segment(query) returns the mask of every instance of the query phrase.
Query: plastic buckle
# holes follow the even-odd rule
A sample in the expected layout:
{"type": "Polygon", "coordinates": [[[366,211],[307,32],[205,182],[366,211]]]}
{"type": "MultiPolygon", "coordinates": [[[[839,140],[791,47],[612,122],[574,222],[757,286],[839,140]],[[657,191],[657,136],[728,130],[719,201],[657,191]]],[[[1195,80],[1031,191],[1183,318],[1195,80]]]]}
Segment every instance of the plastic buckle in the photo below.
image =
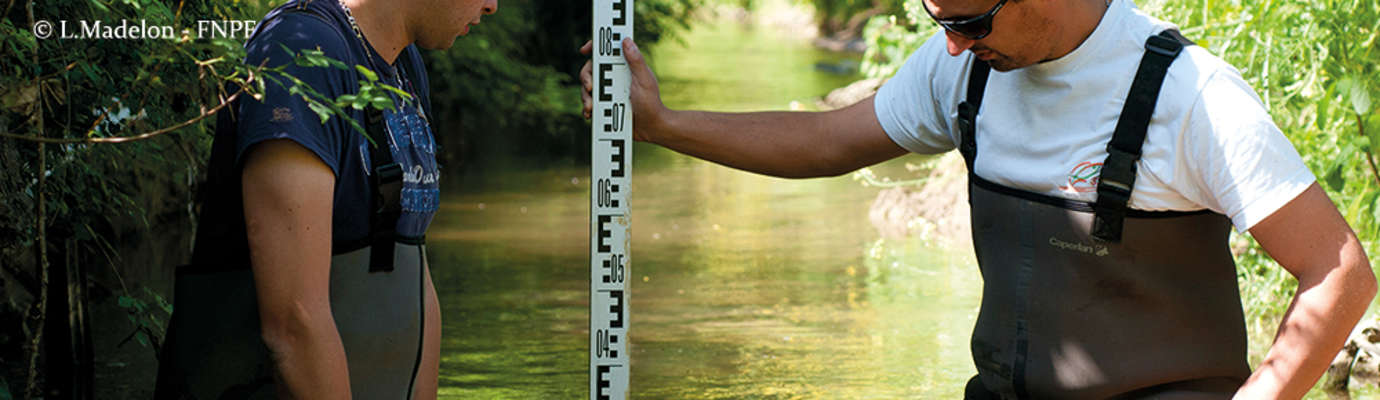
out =
{"type": "Polygon", "coordinates": [[[973,141],[975,135],[977,107],[966,101],[959,104],[958,111],[958,125],[961,135],[961,145],[965,151],[975,149],[973,141]]]}
{"type": "Polygon", "coordinates": [[[1139,160],[1142,156],[1141,154],[1124,151],[1109,143],[1105,149],[1109,155],[1108,159],[1125,159],[1133,161],[1139,160]]]}
{"type": "Polygon", "coordinates": [[[1145,47],[1148,51],[1171,58],[1175,58],[1183,50],[1183,44],[1173,39],[1160,35],[1156,35],[1150,37],[1147,41],[1145,47]]]}
{"type": "Polygon", "coordinates": [[[1097,192],[1098,196],[1094,205],[1094,209],[1099,212],[1108,211],[1118,211],[1125,208],[1124,204],[1128,204],[1132,193],[1131,188],[1123,182],[1112,180],[1100,179],[1097,192]]]}

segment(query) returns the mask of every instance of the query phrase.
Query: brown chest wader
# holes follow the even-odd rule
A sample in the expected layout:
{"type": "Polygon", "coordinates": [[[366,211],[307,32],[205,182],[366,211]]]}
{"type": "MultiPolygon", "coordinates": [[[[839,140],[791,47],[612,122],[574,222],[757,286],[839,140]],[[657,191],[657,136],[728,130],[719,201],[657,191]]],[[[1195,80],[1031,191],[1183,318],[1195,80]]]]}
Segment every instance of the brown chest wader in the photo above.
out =
{"type": "Polygon", "coordinates": [[[1092,204],[1037,194],[996,184],[972,173],[977,154],[976,119],[989,71],[988,64],[975,59],[966,100],[959,108],[960,148],[968,167],[974,248],[984,282],[981,305],[970,347],[978,375],[967,383],[966,399],[1101,399],[1105,398],[1228,399],[1249,375],[1244,324],[1233,260],[1227,242],[1231,222],[1224,216],[1206,210],[1194,212],[1151,212],[1127,209],[1146,131],[1165,73],[1186,42],[1177,32],[1167,31],[1151,37],[1112,138],[1097,187],[1098,201],[1092,204]]]}
{"type": "MultiPolygon", "coordinates": [[[[421,362],[425,328],[425,287],[426,259],[424,239],[402,237],[394,231],[401,212],[402,167],[392,158],[382,112],[372,108],[366,111],[366,128],[378,145],[366,144],[370,155],[375,209],[371,216],[371,234],[367,239],[352,243],[334,243],[329,284],[331,311],[346,354],[352,395],[356,399],[410,399],[421,362]]],[[[246,265],[238,269],[207,271],[178,270],[175,285],[174,311],[164,352],[160,367],[157,399],[274,399],[277,395],[275,367],[263,342],[252,270],[246,265]]],[[[283,11],[304,13],[330,20],[303,6],[283,11]]]]}

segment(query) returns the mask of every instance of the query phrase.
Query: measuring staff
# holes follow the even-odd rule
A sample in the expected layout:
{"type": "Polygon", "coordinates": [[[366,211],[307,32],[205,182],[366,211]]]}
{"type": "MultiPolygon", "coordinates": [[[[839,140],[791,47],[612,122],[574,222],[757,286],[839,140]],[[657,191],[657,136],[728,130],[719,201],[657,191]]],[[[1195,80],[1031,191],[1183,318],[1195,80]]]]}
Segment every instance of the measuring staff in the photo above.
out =
{"type": "Polygon", "coordinates": [[[628,106],[630,76],[621,45],[622,41],[633,37],[633,0],[593,0],[593,41],[582,50],[586,55],[591,53],[597,84],[592,96],[587,92],[586,100],[592,102],[595,113],[591,127],[590,256],[590,311],[589,398],[593,400],[627,399],[630,376],[628,286],[627,276],[630,265],[630,219],[629,194],[631,187],[632,141],[632,113],[628,106]]]}
{"type": "MultiPolygon", "coordinates": [[[[1321,375],[1376,292],[1375,277],[1355,235],[1236,70],[1202,48],[1186,44],[1173,25],[1145,15],[1129,0],[925,0],[922,5],[943,30],[930,38],[874,96],[844,109],[818,113],[777,112],[737,114],[669,110],[660,102],[656,79],[631,41],[624,44],[633,78],[631,89],[636,138],[732,167],[782,177],[834,176],[911,152],[931,154],[958,148],[968,163],[974,244],[984,283],[983,299],[970,348],[978,373],[966,386],[967,398],[1231,398],[1300,398],[1321,375]],[[1299,280],[1300,288],[1263,363],[1252,373],[1246,360],[1245,331],[1232,259],[1226,242],[1229,224],[1252,235],[1276,261],[1299,280]]],[[[586,90],[594,87],[589,64],[582,75],[586,90]]]]}
{"type": "Polygon", "coordinates": [[[296,0],[270,11],[246,45],[248,65],[287,66],[285,71],[329,99],[359,92],[358,82],[368,79],[358,70],[298,66],[290,53],[316,49],[346,65],[370,68],[381,82],[408,92],[410,99],[391,94],[395,110],[347,110],[348,116],[367,128],[368,140],[340,117],[321,121],[300,96],[288,92],[292,82],[268,82],[261,100],[244,98],[219,116],[192,265],[178,267],[172,319],[161,356],[156,399],[358,398],[363,399],[430,399],[436,397],[440,331],[439,308],[427,263],[423,235],[440,203],[427,76],[417,47],[445,48],[498,7],[495,0],[460,0],[440,11],[424,1],[296,0]]]}

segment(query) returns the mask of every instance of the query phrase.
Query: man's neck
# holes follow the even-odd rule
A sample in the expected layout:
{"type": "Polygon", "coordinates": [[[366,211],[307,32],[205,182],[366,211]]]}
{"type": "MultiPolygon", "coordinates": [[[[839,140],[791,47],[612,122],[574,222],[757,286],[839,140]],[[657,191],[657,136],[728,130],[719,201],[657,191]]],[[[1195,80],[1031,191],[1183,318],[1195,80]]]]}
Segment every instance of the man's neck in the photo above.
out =
{"type": "Polygon", "coordinates": [[[1064,21],[1055,25],[1062,27],[1062,32],[1056,32],[1057,42],[1049,60],[1061,58],[1069,54],[1078,48],[1089,38],[1099,25],[1109,10],[1111,1],[1107,0],[1068,0],[1066,4],[1074,7],[1063,9],[1064,21]]]}
{"type": "Polygon", "coordinates": [[[344,4],[349,8],[351,13],[368,43],[391,66],[404,48],[413,42],[412,38],[406,28],[405,13],[395,8],[391,9],[385,9],[390,5],[384,2],[364,0],[343,0],[344,4]]]}

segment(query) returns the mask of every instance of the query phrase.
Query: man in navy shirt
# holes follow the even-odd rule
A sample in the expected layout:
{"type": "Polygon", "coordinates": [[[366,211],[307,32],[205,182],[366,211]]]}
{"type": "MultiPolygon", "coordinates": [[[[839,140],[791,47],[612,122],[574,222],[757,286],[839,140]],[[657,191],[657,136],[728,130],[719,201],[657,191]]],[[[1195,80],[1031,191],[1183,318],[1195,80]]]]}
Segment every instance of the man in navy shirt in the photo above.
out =
{"type": "Polygon", "coordinates": [[[381,112],[381,121],[371,121],[363,110],[348,110],[349,116],[368,129],[375,146],[342,118],[321,119],[283,84],[267,83],[262,99],[246,99],[219,116],[202,217],[192,264],[179,268],[174,315],[161,361],[157,398],[384,398],[436,398],[441,316],[421,245],[425,231],[437,208],[439,176],[431,127],[428,79],[417,48],[444,49],[497,9],[497,0],[294,0],[268,13],[246,46],[248,65],[287,66],[285,71],[328,98],[357,93],[361,76],[354,70],[306,67],[293,63],[294,52],[317,50],[350,66],[361,65],[377,73],[380,82],[407,91],[411,97],[394,96],[395,109],[381,112]],[[388,167],[399,182],[389,192],[379,183],[388,167]],[[391,203],[392,217],[378,216],[391,203]],[[376,239],[385,230],[386,246],[376,239]]]}

